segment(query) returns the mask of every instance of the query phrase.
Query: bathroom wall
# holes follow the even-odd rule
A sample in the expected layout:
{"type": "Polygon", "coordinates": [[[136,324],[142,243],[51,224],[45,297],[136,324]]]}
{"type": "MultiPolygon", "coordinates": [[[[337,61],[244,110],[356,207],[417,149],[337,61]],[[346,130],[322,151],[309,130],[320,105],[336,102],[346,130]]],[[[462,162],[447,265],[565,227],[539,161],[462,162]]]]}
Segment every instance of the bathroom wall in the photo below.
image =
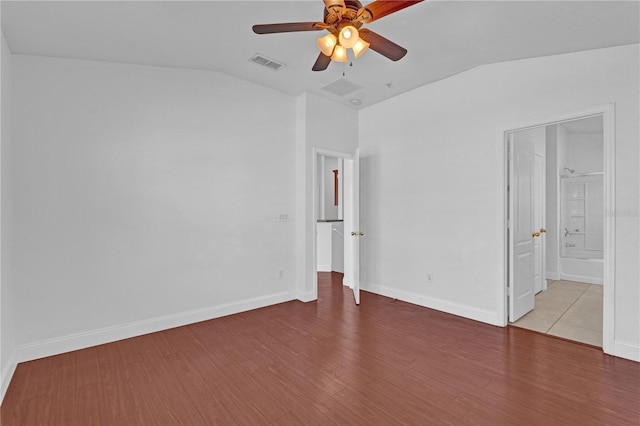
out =
{"type": "Polygon", "coordinates": [[[602,121],[601,117],[591,118],[558,125],[558,141],[557,145],[558,155],[558,163],[557,165],[559,173],[567,173],[566,167],[573,170],[577,173],[599,172],[603,171],[603,135],[602,131],[598,126],[592,128],[594,120],[602,121]]]}
{"type": "Polygon", "coordinates": [[[567,154],[566,161],[566,165],[577,173],[599,172],[603,171],[603,137],[602,133],[575,133],[571,132],[567,134],[566,143],[567,154]]]}

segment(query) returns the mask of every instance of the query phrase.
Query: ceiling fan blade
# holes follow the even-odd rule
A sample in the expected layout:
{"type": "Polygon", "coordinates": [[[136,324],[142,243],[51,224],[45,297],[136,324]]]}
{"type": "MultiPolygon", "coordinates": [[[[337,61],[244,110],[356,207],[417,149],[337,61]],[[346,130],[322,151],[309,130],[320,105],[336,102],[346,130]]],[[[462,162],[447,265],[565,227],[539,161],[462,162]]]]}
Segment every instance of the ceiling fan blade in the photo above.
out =
{"type": "Polygon", "coordinates": [[[360,37],[370,44],[369,48],[394,61],[396,61],[406,56],[407,50],[382,36],[368,29],[364,28],[360,30],[360,37]]]}
{"type": "Polygon", "coordinates": [[[410,6],[414,5],[423,1],[424,0],[395,1],[393,0],[376,0],[365,6],[358,11],[357,20],[363,23],[369,23],[410,6]]]}
{"type": "Polygon", "coordinates": [[[331,61],[331,57],[327,56],[322,53],[321,52],[312,68],[313,71],[321,71],[326,70],[329,65],[331,61]]]}
{"type": "Polygon", "coordinates": [[[260,24],[252,26],[253,31],[257,34],[286,33],[284,32],[314,31],[324,30],[327,26],[323,23],[313,22],[292,22],[290,23],[260,24]]]}

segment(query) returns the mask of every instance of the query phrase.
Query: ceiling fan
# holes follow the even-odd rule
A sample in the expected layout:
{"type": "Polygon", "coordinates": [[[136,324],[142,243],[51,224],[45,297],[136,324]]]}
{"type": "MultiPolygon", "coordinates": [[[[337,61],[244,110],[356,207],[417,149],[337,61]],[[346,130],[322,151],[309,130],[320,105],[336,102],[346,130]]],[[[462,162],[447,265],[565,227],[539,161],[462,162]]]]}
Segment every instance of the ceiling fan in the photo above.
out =
{"type": "Polygon", "coordinates": [[[348,48],[352,49],[355,58],[359,57],[369,48],[394,61],[398,60],[406,55],[407,50],[376,33],[362,26],[424,0],[403,1],[397,0],[375,0],[363,7],[359,0],[323,0],[325,5],[323,22],[297,22],[253,25],[253,31],[257,34],[266,34],[291,32],[328,30],[329,34],[319,38],[317,42],[321,52],[312,68],[313,72],[327,69],[331,61],[346,62],[348,58],[348,48]]]}

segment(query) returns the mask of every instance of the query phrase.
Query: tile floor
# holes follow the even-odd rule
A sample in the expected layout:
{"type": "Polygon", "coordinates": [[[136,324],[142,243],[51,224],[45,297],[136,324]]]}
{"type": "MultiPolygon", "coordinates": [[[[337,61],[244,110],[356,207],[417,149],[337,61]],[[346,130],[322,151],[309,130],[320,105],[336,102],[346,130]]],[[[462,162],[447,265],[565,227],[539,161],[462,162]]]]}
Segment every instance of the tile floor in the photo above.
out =
{"type": "Polygon", "coordinates": [[[539,293],[535,296],[535,309],[521,318],[512,325],[597,346],[602,348],[603,318],[603,286],[569,281],[560,280],[558,281],[549,281],[548,289],[539,293]]]}

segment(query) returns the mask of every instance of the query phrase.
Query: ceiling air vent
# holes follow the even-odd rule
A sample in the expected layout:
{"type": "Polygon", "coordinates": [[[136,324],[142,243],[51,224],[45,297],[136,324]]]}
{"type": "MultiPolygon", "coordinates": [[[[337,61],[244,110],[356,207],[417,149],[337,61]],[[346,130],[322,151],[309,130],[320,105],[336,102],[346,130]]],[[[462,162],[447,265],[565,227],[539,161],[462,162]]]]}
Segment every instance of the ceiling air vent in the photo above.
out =
{"type": "Polygon", "coordinates": [[[338,96],[345,96],[358,90],[364,88],[350,81],[345,78],[342,78],[321,88],[321,89],[338,96]]]}
{"type": "Polygon", "coordinates": [[[260,54],[256,54],[249,60],[260,65],[264,66],[273,70],[278,70],[284,66],[284,64],[274,60],[266,57],[260,54]]]}

